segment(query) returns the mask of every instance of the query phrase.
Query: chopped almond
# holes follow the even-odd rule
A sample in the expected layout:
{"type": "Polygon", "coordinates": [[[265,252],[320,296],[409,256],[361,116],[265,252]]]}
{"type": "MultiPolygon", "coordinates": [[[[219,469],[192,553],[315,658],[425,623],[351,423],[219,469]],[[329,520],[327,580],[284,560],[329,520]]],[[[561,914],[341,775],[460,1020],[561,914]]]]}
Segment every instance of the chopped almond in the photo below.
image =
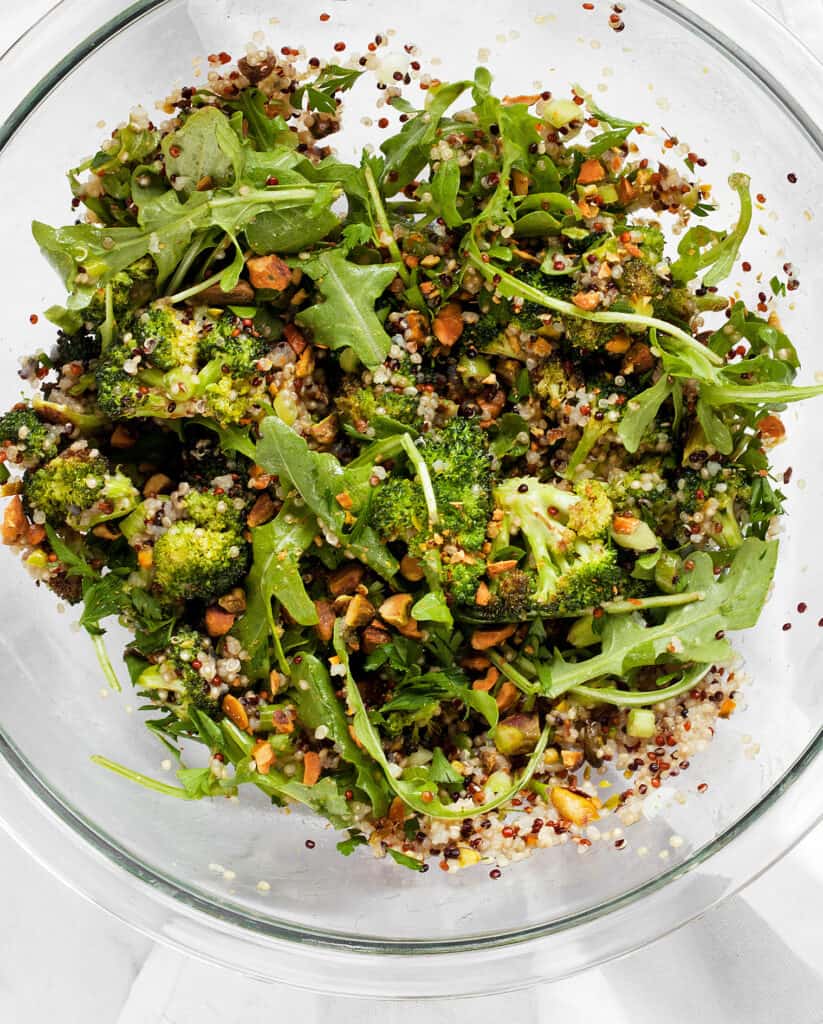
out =
{"type": "Polygon", "coordinates": [[[362,643],[363,649],[366,654],[370,654],[391,641],[391,635],[379,620],[375,619],[364,628],[362,636],[362,643]]]}
{"type": "Polygon", "coordinates": [[[456,302],[448,302],[439,312],[433,321],[433,331],[436,338],[444,347],[451,348],[460,337],[464,326],[461,307],[456,302]]]}
{"type": "Polygon", "coordinates": [[[298,359],[294,369],[295,376],[298,380],[309,376],[314,372],[315,366],[315,361],[314,350],[308,346],[301,354],[298,359]]]}
{"type": "Polygon", "coordinates": [[[133,446],[136,442],[136,437],[127,429],[122,425],[118,424],[113,431],[110,438],[110,442],[111,447],[119,449],[127,449],[133,446]]]}
{"type": "Polygon", "coordinates": [[[583,826],[598,818],[598,808],[596,800],[570,788],[556,786],[551,789],[550,798],[553,805],[562,818],[579,826],[583,826]]]}
{"type": "Polygon", "coordinates": [[[301,331],[293,324],[286,324],[283,329],[284,336],[287,342],[297,356],[301,355],[307,346],[307,342],[301,331]]]}
{"type": "Polygon", "coordinates": [[[258,772],[262,774],[268,774],[275,759],[275,754],[269,742],[260,738],[256,743],[252,751],[252,756],[256,764],[258,772]]]}
{"type": "Polygon", "coordinates": [[[471,645],[474,650],[487,650],[497,646],[509,638],[514,634],[516,627],[513,623],[495,629],[479,630],[475,630],[471,638],[471,645]]]}
{"type": "Polygon", "coordinates": [[[424,340],[427,333],[428,325],[423,314],[417,311],[412,311],[406,314],[407,330],[409,335],[408,340],[416,342],[420,342],[424,340]]]}
{"type": "Polygon", "coordinates": [[[491,593],[487,584],[483,580],[479,584],[475,593],[474,601],[477,606],[482,607],[488,606],[491,600],[491,593]]]}
{"type": "Polygon", "coordinates": [[[388,812],[388,819],[399,824],[405,820],[406,814],[406,806],[401,797],[398,796],[393,799],[388,812]]]}
{"type": "Polygon", "coordinates": [[[232,290],[225,291],[217,284],[208,287],[197,294],[197,302],[205,305],[221,307],[235,304],[244,305],[252,303],[255,297],[255,291],[248,282],[240,279],[232,290]]]}
{"type": "Polygon", "coordinates": [[[637,195],[637,191],[631,181],[627,178],[623,177],[617,182],[617,192],[619,201],[623,205],[627,205],[633,201],[637,195]]]}
{"type": "Polygon", "coordinates": [[[572,296],[572,301],[574,305],[583,310],[590,312],[596,310],[600,303],[601,299],[600,293],[596,291],[591,291],[587,292],[579,292],[572,296]]]}
{"type": "Polygon", "coordinates": [[[491,663],[488,657],[484,655],[477,654],[464,657],[460,663],[463,668],[473,671],[482,671],[488,668],[491,663]]]}
{"type": "Polygon", "coordinates": [[[360,594],[355,594],[347,606],[344,618],[346,626],[352,629],[355,629],[365,625],[371,621],[374,616],[375,611],[374,607],[369,600],[360,594]]]}
{"type": "Polygon", "coordinates": [[[611,354],[617,355],[626,353],[630,347],[632,343],[630,338],[623,334],[617,334],[610,339],[605,345],[605,350],[611,354]]]}
{"type": "Polygon", "coordinates": [[[400,572],[405,578],[411,582],[417,582],[424,578],[424,573],[421,562],[406,553],[401,560],[399,566],[400,572]]]}
{"type": "Polygon", "coordinates": [[[244,591],[241,587],[235,587],[230,591],[217,599],[217,603],[223,610],[229,613],[237,615],[245,611],[247,606],[246,595],[244,591]]]}
{"type": "Polygon", "coordinates": [[[278,291],[283,291],[291,284],[291,271],[287,264],[278,256],[274,254],[252,258],[247,261],[247,266],[251,283],[255,289],[266,289],[278,291]]]}
{"type": "Polygon", "coordinates": [[[645,342],[638,341],[632,344],[625,356],[621,368],[622,374],[639,373],[645,373],[654,366],[655,360],[650,348],[645,342]]]}
{"type": "Polygon", "coordinates": [[[565,768],[573,770],[579,767],[582,763],[584,755],[582,750],[571,750],[565,749],[561,751],[561,757],[562,763],[565,768]]]}
{"type": "Polygon", "coordinates": [[[329,592],[335,597],[345,594],[352,594],[362,580],[364,573],[364,567],[356,562],[350,562],[340,567],[330,574],[328,582],[329,592]]]}
{"type": "Polygon", "coordinates": [[[234,624],[236,616],[234,614],[227,612],[215,605],[208,608],[205,613],[205,622],[207,633],[212,637],[218,637],[226,635],[231,629],[234,624]]]}
{"type": "Polygon", "coordinates": [[[318,617],[318,623],[314,626],[319,638],[323,643],[327,643],[331,641],[336,617],[331,603],[322,599],[314,602],[318,617]]]}
{"type": "Polygon", "coordinates": [[[508,572],[516,567],[517,563],[517,559],[509,559],[496,562],[488,563],[486,568],[489,576],[494,577],[508,572]]]}
{"type": "Polygon", "coordinates": [[[389,597],[380,605],[379,614],[385,622],[398,628],[406,626],[411,619],[412,595],[399,593],[389,597]]]}
{"type": "Polygon", "coordinates": [[[495,666],[490,666],[487,671],[485,676],[473,681],[472,685],[472,689],[476,691],[487,692],[491,690],[496,684],[500,676],[499,670],[495,666]]]}
{"type": "Polygon", "coordinates": [[[511,682],[505,681],[501,686],[496,698],[496,703],[499,710],[504,711],[509,709],[517,702],[518,696],[518,690],[511,682]]]}
{"type": "Polygon", "coordinates": [[[312,786],[319,780],[321,772],[321,767],[319,755],[313,751],[307,751],[304,755],[303,763],[304,769],[303,780],[303,784],[307,786],[312,786]]]}
{"type": "Polygon", "coordinates": [[[338,434],[338,430],[339,426],[336,414],[332,413],[320,421],[309,428],[309,432],[316,442],[321,445],[329,445],[334,442],[338,434]]]}
{"type": "Polygon", "coordinates": [[[409,622],[402,626],[395,626],[398,632],[403,636],[410,639],[419,640],[423,638],[423,634],[419,628],[418,620],[410,618],[409,622]]]}
{"type": "Polygon", "coordinates": [[[257,498],[247,517],[247,525],[251,528],[260,526],[268,522],[274,517],[276,510],[276,506],[274,501],[268,493],[261,493],[257,498]]]}
{"type": "Polygon", "coordinates": [[[46,531],[43,525],[37,524],[29,524],[26,529],[25,538],[27,544],[33,546],[39,545],[46,537],[46,531]]]}
{"type": "Polygon", "coordinates": [[[26,528],[26,519],[20,497],[15,495],[6,507],[3,520],[2,533],[3,544],[15,544],[23,535],[26,528]]]}
{"type": "Polygon", "coordinates": [[[248,715],[244,707],[237,698],[228,693],[223,699],[221,707],[226,716],[241,730],[246,730],[249,725],[248,715]]]}
{"type": "Polygon", "coordinates": [[[144,497],[154,497],[164,492],[171,486],[172,482],[171,478],[162,473],[153,473],[144,484],[142,491],[144,497]]]}
{"type": "Polygon", "coordinates": [[[578,176],[577,182],[582,185],[592,184],[601,181],[607,176],[604,168],[598,159],[587,159],[582,164],[578,176]]]}

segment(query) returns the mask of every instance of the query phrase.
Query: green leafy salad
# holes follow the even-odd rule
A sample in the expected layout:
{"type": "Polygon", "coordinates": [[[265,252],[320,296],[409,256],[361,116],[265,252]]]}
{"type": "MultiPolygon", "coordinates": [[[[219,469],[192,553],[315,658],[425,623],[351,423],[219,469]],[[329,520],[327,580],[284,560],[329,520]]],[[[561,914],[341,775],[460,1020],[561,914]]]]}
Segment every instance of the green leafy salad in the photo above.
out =
{"type": "Polygon", "coordinates": [[[69,177],[79,221],[60,228],[35,221],[33,237],[65,286],[66,298],[45,313],[58,330],[55,348],[26,358],[21,373],[32,391],[0,419],[5,542],[18,550],[32,576],[78,610],[112,688],[125,673],[105,653],[106,622],[116,617],[132,634],[123,659],[152,733],[178,760],[171,783],[133,771],[123,751],[100,751],[97,762],[155,791],[185,800],[243,795],[256,787],[275,805],[302,804],[332,824],[343,855],[364,844],[414,870],[508,863],[546,845],[590,842],[586,828],[597,819],[602,835],[634,819],[643,793],[681,771],[735,704],[734,652],[727,634],[757,624],[779,553],[769,530],[784,501],[770,470],[769,449],[784,433],[778,411],[823,389],[794,385],[799,358],[769,303],[753,311],[722,293],[754,215],[749,178],[737,172],[727,182],[740,203],[735,225],[716,228],[709,188],[693,179],[694,158],[663,147],[648,126],[609,115],[577,86],[567,96],[497,97],[485,67],[470,81],[422,81],[419,110],[393,87],[378,94],[397,125],[355,163],[341,162],[329,148],[346,90],[369,88],[367,58],[345,68],[259,50],[169,98],[160,127],[139,110],[69,177]]]}

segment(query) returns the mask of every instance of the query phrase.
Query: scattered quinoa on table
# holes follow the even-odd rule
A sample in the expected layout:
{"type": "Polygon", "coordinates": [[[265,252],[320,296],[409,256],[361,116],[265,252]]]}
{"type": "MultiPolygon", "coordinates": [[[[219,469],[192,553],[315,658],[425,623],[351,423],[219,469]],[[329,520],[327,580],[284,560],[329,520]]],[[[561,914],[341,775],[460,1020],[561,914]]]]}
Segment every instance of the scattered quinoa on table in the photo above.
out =
{"type": "MultiPolygon", "coordinates": [[[[65,301],[44,313],[58,330],[55,347],[21,361],[27,395],[0,419],[4,543],[18,551],[33,579],[78,608],[111,688],[122,685],[105,647],[105,622],[115,616],[133,633],[123,658],[154,735],[181,756],[171,785],[98,755],[98,763],[155,791],[185,800],[226,797],[255,786],[279,806],[302,804],[345,833],[337,845],[346,856],[362,845],[415,871],[487,865],[490,876],[541,847],[608,841],[619,852],[646,796],[688,770],[737,704],[740,673],[727,633],[757,624],[779,553],[773,527],[785,500],[772,479],[769,451],[786,433],[779,413],[788,403],[823,393],[823,386],[795,386],[799,360],[775,313],[774,298],[800,286],[790,263],[752,309],[722,293],[754,215],[750,181],[741,171],[728,179],[740,211],[730,229],[716,227],[710,189],[692,176],[707,160],[669,136],[654,160],[646,125],[608,114],[584,90],[498,98],[483,66],[470,81],[440,82],[406,57],[393,72],[380,34],[360,57],[341,39],[333,48],[345,67],[285,45],[277,52],[255,43],[235,65],[229,53],[210,54],[207,85],[178,89],[165,100],[159,126],[140,108],[69,176],[78,221],[62,228],[34,222],[33,235],[66,287],[65,301]],[[332,150],[346,91],[365,87],[374,72],[384,113],[400,114],[397,132],[384,115],[359,164],[343,163],[332,150]],[[422,111],[401,95],[411,82],[421,86],[422,111]]],[[[621,32],[623,5],[611,6],[609,24],[621,32]]]]}

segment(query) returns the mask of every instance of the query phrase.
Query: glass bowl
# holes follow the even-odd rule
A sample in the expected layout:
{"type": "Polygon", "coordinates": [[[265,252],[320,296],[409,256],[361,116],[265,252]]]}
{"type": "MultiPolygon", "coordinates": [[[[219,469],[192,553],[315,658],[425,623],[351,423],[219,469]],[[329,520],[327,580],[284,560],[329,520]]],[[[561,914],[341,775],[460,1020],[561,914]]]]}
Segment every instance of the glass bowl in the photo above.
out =
{"type": "MultiPolygon", "coordinates": [[[[820,816],[822,689],[818,682],[823,588],[811,561],[823,506],[823,416],[807,405],[788,412],[789,439],[778,451],[779,471],[793,467],[779,573],[761,624],[741,641],[750,679],[741,686],[741,707],[679,779],[662,787],[620,852],[597,842],[582,857],[570,843],[507,868],[495,882],[486,870],[416,875],[362,853],[345,859],[335,851],[336,834],[299,812],[276,813],[259,792],[235,801],[182,804],[136,787],[90,763],[96,752],[162,777],[164,752],[132,713],[135,696],[105,691],[87,637],[4,551],[3,628],[4,701],[0,702],[0,814],[7,828],[45,865],[102,907],[164,941],[250,973],[324,991],[419,997],[497,991],[565,975],[640,946],[694,917],[745,884],[794,844],[820,816]]],[[[68,192],[63,172],[90,151],[139,101],[149,110],[173,85],[190,82],[206,54],[225,50],[239,56],[256,30],[273,42],[330,57],[336,41],[361,49],[379,32],[402,59],[404,43],[415,43],[433,76],[466,78],[480,58],[493,68],[500,93],[525,93],[583,83],[608,109],[649,122],[649,132],[667,131],[710,160],[704,173],[715,185],[721,224],[735,216],[725,178],[733,168],[752,172],[754,191],[765,196],[743,254],[768,279],[791,259],[803,284],[782,303],[781,314],[804,359],[806,379],[817,369],[815,295],[823,284],[815,208],[823,187],[822,139],[814,121],[823,91],[822,67],[758,7],[744,0],[716,4],[631,0],[623,14],[624,32],[612,31],[609,4],[529,0],[507,8],[496,0],[345,3],[341,0],[142,0],[125,8],[116,0],[63,0],[0,61],[0,93],[7,117],[0,131],[0,169],[7,289],[0,311],[1,398],[7,405],[19,394],[15,372],[19,354],[52,343],[48,324],[31,325],[28,317],[61,297],[58,280],[41,260],[30,234],[30,220],[65,221],[68,192]]],[[[349,158],[364,140],[360,117],[374,111],[374,85],[360,82],[352,95],[340,153],[349,158]]],[[[738,271],[732,282],[749,301],[769,285],[738,271]]],[[[111,630],[112,651],[123,637],[111,630]]]]}

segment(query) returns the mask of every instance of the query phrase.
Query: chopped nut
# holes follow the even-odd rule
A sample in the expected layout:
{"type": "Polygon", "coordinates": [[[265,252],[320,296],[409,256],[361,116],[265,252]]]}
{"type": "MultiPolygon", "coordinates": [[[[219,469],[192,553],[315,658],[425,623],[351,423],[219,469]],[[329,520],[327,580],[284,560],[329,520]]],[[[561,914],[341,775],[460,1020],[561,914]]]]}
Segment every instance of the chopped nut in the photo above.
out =
{"type": "Polygon", "coordinates": [[[487,585],[483,580],[479,584],[475,593],[474,601],[477,606],[482,607],[488,606],[491,600],[491,593],[487,585]]]}
{"type": "Polygon", "coordinates": [[[107,523],[101,523],[94,527],[91,531],[93,535],[105,540],[112,541],[117,540],[121,535],[119,530],[107,523]]]}
{"type": "Polygon", "coordinates": [[[341,492],[335,496],[335,499],[342,509],[349,510],[354,506],[353,500],[348,492],[341,492]]]}
{"type": "Polygon", "coordinates": [[[399,566],[400,572],[405,578],[411,582],[417,582],[424,578],[424,571],[420,562],[406,553],[401,560],[399,566]]]}
{"type": "Polygon", "coordinates": [[[637,195],[637,191],[631,181],[627,177],[622,177],[617,184],[617,191],[619,202],[623,205],[627,205],[635,199],[637,195]]]}
{"type": "Polygon", "coordinates": [[[490,665],[484,677],[476,679],[472,684],[472,689],[476,691],[487,692],[491,690],[496,684],[500,677],[500,671],[495,667],[490,665]]]}
{"type": "Polygon", "coordinates": [[[472,671],[482,671],[488,668],[491,663],[487,656],[478,654],[476,655],[470,655],[463,658],[460,663],[463,668],[472,671]]]}
{"type": "Polygon", "coordinates": [[[561,759],[564,767],[573,770],[579,767],[583,760],[585,754],[580,750],[573,750],[565,749],[561,751],[561,759]]]}
{"type": "Polygon", "coordinates": [[[635,342],[627,351],[620,370],[625,374],[636,373],[646,373],[654,366],[655,360],[650,348],[645,342],[635,342]]]}
{"type": "Polygon", "coordinates": [[[263,289],[279,291],[284,291],[291,282],[291,271],[287,264],[278,256],[274,254],[252,258],[247,261],[247,266],[251,283],[255,289],[263,289]]]}
{"type": "Polygon", "coordinates": [[[283,677],[277,669],[272,669],[269,674],[269,685],[272,697],[276,696],[282,684],[283,677]]]}
{"type": "Polygon", "coordinates": [[[553,805],[562,818],[569,821],[578,826],[583,826],[598,818],[598,808],[595,799],[568,788],[555,786],[550,790],[550,798],[553,805]]]}
{"type": "Polygon", "coordinates": [[[464,845],[458,846],[459,852],[457,863],[461,868],[469,867],[478,864],[482,859],[479,852],[468,846],[464,845]]]}
{"type": "Polygon", "coordinates": [[[313,372],[315,368],[315,360],[313,348],[306,347],[299,357],[294,370],[296,378],[304,378],[310,376],[313,372]]]}
{"type": "Polygon", "coordinates": [[[226,716],[241,730],[246,730],[249,725],[248,715],[244,707],[237,698],[228,693],[223,699],[221,707],[226,716]]]}
{"type": "Polygon", "coordinates": [[[252,751],[252,756],[256,764],[258,772],[262,774],[268,774],[275,759],[275,754],[268,740],[258,739],[252,751]]]}
{"type": "Polygon", "coordinates": [[[416,342],[420,342],[424,340],[426,336],[428,328],[427,322],[423,314],[418,311],[412,311],[406,314],[406,321],[408,325],[408,340],[416,342]]]}
{"type": "Polygon", "coordinates": [[[375,611],[374,607],[368,599],[359,594],[355,594],[347,606],[345,614],[345,623],[348,628],[355,629],[365,625],[370,622],[374,615],[375,611]]]}
{"type": "Polygon", "coordinates": [[[518,696],[518,690],[511,682],[505,681],[501,686],[496,698],[496,703],[499,710],[504,711],[510,708],[517,702],[518,696]]]}
{"type": "Polygon", "coordinates": [[[543,759],[544,765],[549,766],[554,766],[560,764],[560,755],[558,749],[555,747],[547,747],[544,752],[543,759]]]}
{"type": "Polygon", "coordinates": [[[431,253],[423,257],[420,261],[420,265],[425,268],[430,268],[438,265],[440,258],[437,254],[431,253]]]}
{"type": "Polygon", "coordinates": [[[605,169],[598,159],[589,159],[584,161],[581,165],[577,180],[578,184],[584,185],[596,183],[603,180],[606,176],[605,169]]]}
{"type": "Polygon", "coordinates": [[[516,627],[513,623],[495,629],[479,630],[475,630],[471,638],[471,645],[474,650],[486,650],[494,647],[502,643],[514,634],[516,627]]]}
{"type": "Polygon", "coordinates": [[[605,343],[605,350],[611,354],[623,354],[628,351],[632,343],[628,336],[621,334],[617,334],[605,343]]]}
{"type": "Polygon", "coordinates": [[[335,619],[336,618],[332,604],[325,600],[321,599],[314,602],[318,617],[318,623],[314,626],[319,638],[323,643],[327,643],[331,641],[333,634],[335,619]]]}
{"type": "Polygon", "coordinates": [[[172,480],[166,475],[162,473],[153,473],[144,484],[142,491],[144,497],[154,497],[166,491],[172,485],[172,480]]]}
{"type": "Polygon", "coordinates": [[[353,593],[362,580],[364,573],[364,569],[362,565],[356,562],[349,562],[340,567],[330,574],[328,582],[328,590],[334,597],[347,593],[353,593]]]}
{"type": "Polygon", "coordinates": [[[338,419],[336,414],[332,413],[317,423],[312,425],[309,429],[309,433],[318,444],[323,445],[329,445],[333,443],[338,435],[339,425],[338,419]]]}
{"type": "Polygon", "coordinates": [[[198,293],[197,302],[210,306],[222,307],[232,305],[245,305],[253,302],[255,298],[255,291],[246,280],[239,280],[233,289],[224,292],[218,284],[212,285],[198,293]]]}
{"type": "Polygon", "coordinates": [[[451,348],[460,337],[464,327],[461,307],[456,302],[450,302],[443,306],[433,321],[433,332],[438,341],[445,347],[451,348]]]}
{"type": "Polygon", "coordinates": [[[572,301],[574,305],[583,310],[588,311],[592,311],[596,310],[600,303],[601,299],[600,293],[596,291],[589,291],[587,292],[579,292],[572,296],[572,301]]]}
{"type": "Polygon", "coordinates": [[[241,587],[235,587],[229,592],[218,599],[217,604],[225,611],[231,614],[237,615],[245,611],[247,606],[246,595],[244,591],[241,587]]]}
{"type": "Polygon", "coordinates": [[[403,636],[410,639],[419,640],[423,638],[423,634],[416,619],[412,618],[404,626],[395,626],[398,632],[403,636]]]}
{"type": "Polygon", "coordinates": [[[234,624],[236,616],[234,614],[225,611],[217,606],[210,606],[205,613],[205,619],[206,629],[209,636],[214,637],[224,636],[230,631],[234,624]]]}
{"type": "Polygon", "coordinates": [[[308,343],[300,330],[293,324],[286,324],[283,329],[283,333],[285,338],[295,355],[300,356],[306,348],[308,343]]]}
{"type": "Polygon", "coordinates": [[[364,629],[362,636],[362,643],[363,649],[366,654],[370,654],[391,641],[391,635],[379,620],[375,619],[364,629]]]}
{"type": "Polygon", "coordinates": [[[112,448],[123,449],[127,449],[133,446],[136,442],[136,436],[130,432],[127,428],[119,423],[112,432],[109,442],[112,448]]]}
{"type": "Polygon", "coordinates": [[[389,808],[388,815],[388,819],[396,823],[401,823],[405,820],[406,814],[406,806],[401,797],[397,796],[393,800],[389,808]]]}
{"type": "Polygon", "coordinates": [[[517,563],[517,559],[509,559],[496,562],[488,563],[486,567],[487,572],[490,577],[494,577],[505,573],[516,567],[517,563]]]}
{"type": "Polygon", "coordinates": [[[2,539],[4,544],[14,544],[23,536],[26,526],[26,519],[20,497],[15,495],[7,505],[4,514],[2,530],[2,539]]]}
{"type": "Polygon", "coordinates": [[[319,780],[321,772],[321,765],[319,755],[314,751],[307,751],[304,756],[303,763],[303,784],[307,786],[313,786],[319,780]]]}
{"type": "Polygon", "coordinates": [[[399,628],[407,625],[411,618],[410,612],[413,601],[412,595],[399,593],[391,596],[380,605],[379,612],[382,619],[389,624],[399,628]]]}
{"type": "Polygon", "coordinates": [[[257,498],[247,517],[247,525],[251,528],[260,526],[268,522],[274,517],[276,509],[275,502],[268,493],[261,493],[257,498]]]}

